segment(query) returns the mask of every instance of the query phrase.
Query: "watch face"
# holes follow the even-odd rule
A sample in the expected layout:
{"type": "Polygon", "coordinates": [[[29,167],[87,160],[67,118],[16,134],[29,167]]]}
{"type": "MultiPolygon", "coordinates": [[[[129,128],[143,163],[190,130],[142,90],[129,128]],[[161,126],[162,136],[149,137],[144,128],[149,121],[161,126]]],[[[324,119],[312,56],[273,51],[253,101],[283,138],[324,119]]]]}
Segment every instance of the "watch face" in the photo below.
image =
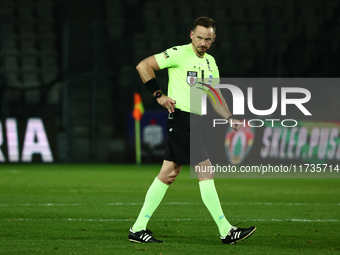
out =
{"type": "Polygon", "coordinates": [[[162,96],[162,93],[161,92],[157,92],[155,97],[158,98],[162,96]]]}

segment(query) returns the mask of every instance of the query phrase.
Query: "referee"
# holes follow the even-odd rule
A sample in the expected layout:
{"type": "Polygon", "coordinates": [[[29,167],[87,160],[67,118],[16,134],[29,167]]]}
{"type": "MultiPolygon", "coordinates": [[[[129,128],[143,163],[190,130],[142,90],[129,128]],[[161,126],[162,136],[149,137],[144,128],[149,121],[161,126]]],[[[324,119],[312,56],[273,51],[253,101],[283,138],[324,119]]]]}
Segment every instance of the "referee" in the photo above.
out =
{"type": "MultiPolygon", "coordinates": [[[[209,79],[207,85],[211,85],[213,79],[219,79],[219,72],[214,57],[206,53],[216,38],[216,27],[213,19],[206,17],[200,17],[195,21],[193,29],[190,33],[191,44],[173,47],[161,53],[146,58],[137,65],[137,70],[144,84],[160,105],[169,111],[167,122],[167,130],[169,138],[165,152],[162,166],[159,173],[149,188],[147,192],[143,206],[136,221],[129,231],[129,241],[139,243],[164,243],[152,236],[152,232],[146,229],[147,223],[163,198],[169,186],[176,178],[185,164],[189,164],[194,167],[209,167],[211,163],[205,149],[199,133],[200,123],[200,108],[190,104],[190,88],[194,86],[202,86],[200,81],[209,79]],[[168,68],[169,82],[167,95],[163,94],[155,79],[155,71],[168,68]]],[[[218,227],[221,239],[224,244],[231,244],[249,237],[256,229],[255,227],[243,228],[237,228],[229,223],[223,213],[215,187],[213,177],[210,173],[198,173],[200,191],[203,202],[211,214],[218,227]]],[[[233,118],[225,101],[219,89],[215,89],[221,100],[223,105],[212,103],[213,99],[209,98],[215,111],[224,118],[236,123],[238,121],[233,118]]],[[[232,124],[232,128],[237,131],[239,128],[238,124],[232,124]]]]}

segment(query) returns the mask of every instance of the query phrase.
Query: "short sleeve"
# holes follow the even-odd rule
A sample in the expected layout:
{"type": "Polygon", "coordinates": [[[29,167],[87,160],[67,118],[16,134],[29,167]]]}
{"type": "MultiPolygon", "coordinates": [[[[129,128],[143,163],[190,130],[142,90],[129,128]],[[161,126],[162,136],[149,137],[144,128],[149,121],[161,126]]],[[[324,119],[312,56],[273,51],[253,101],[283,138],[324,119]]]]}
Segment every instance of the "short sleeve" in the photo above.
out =
{"type": "Polygon", "coordinates": [[[220,76],[218,67],[214,58],[212,58],[212,66],[213,70],[212,70],[213,72],[212,73],[214,80],[214,84],[219,84],[220,82],[220,76]]]}
{"type": "Polygon", "coordinates": [[[219,70],[215,60],[213,57],[213,73],[212,74],[214,78],[220,78],[219,70]]]}
{"type": "Polygon", "coordinates": [[[158,54],[155,54],[155,57],[158,64],[161,70],[162,69],[176,67],[178,67],[181,62],[181,55],[182,57],[181,50],[182,50],[181,47],[172,47],[158,54]]]}

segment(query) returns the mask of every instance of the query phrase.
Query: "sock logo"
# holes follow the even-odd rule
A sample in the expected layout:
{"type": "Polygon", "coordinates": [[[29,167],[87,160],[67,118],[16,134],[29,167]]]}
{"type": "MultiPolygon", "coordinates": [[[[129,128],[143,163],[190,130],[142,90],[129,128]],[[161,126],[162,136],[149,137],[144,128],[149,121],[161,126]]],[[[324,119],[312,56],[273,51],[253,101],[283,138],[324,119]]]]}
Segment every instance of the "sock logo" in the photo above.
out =
{"type": "Polygon", "coordinates": [[[144,216],[147,218],[151,218],[151,216],[147,214],[144,216]]]}
{"type": "Polygon", "coordinates": [[[226,215],[221,215],[219,218],[219,220],[223,219],[225,216],[226,215]]]}

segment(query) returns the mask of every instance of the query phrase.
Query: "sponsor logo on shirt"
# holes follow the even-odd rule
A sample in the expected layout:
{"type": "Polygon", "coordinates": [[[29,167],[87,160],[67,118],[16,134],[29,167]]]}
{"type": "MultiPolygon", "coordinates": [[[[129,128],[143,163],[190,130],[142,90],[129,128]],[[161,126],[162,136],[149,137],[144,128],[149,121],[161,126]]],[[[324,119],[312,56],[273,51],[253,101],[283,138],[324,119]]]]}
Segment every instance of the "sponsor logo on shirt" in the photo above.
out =
{"type": "Polygon", "coordinates": [[[210,73],[209,75],[208,84],[212,84],[213,81],[213,77],[210,73]]]}
{"type": "Polygon", "coordinates": [[[190,86],[194,86],[192,85],[196,84],[197,80],[197,72],[195,71],[187,71],[187,82],[190,86]]]}

